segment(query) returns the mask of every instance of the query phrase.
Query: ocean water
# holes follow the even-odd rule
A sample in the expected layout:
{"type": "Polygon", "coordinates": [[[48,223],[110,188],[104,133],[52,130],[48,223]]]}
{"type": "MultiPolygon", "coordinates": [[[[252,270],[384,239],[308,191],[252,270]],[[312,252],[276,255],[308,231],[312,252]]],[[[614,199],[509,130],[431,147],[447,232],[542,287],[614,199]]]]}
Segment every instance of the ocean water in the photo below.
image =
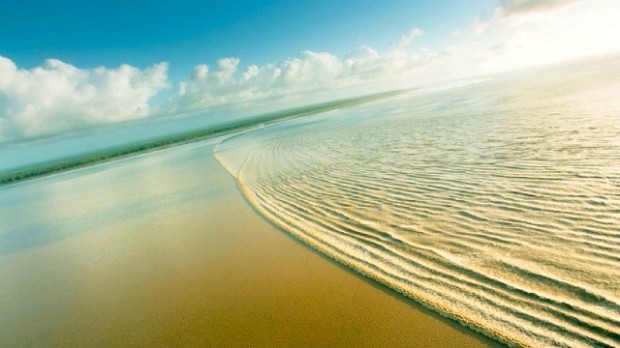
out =
{"type": "Polygon", "coordinates": [[[416,91],[390,99],[288,121],[230,137],[215,147],[216,158],[234,177],[249,202],[268,219],[317,250],[459,322],[506,343],[537,347],[620,346],[620,58],[608,57],[577,62],[550,69],[516,73],[446,90],[416,91]]]}

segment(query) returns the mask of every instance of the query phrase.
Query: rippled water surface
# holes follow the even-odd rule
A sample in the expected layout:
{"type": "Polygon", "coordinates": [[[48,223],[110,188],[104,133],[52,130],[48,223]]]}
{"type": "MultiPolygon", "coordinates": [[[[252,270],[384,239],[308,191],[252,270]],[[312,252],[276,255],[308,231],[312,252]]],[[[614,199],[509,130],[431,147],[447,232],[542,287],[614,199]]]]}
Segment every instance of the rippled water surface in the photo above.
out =
{"type": "Polygon", "coordinates": [[[416,92],[395,98],[290,121],[230,138],[216,148],[216,157],[238,181],[245,196],[263,215],[316,249],[460,322],[506,342],[532,346],[620,346],[620,98],[620,65],[617,58],[589,61],[527,75],[511,76],[438,92],[416,92]]]}

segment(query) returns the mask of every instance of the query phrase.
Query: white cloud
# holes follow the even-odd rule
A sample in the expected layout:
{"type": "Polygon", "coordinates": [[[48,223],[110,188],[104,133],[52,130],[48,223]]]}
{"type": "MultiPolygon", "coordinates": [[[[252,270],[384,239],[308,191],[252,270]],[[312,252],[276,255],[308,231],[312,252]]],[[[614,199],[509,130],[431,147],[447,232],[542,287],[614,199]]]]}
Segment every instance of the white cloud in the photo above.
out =
{"type": "Polygon", "coordinates": [[[407,51],[414,39],[423,34],[422,30],[414,27],[395,44],[391,51],[381,54],[369,46],[362,45],[354,48],[343,59],[326,52],[303,51],[297,57],[261,66],[251,65],[240,72],[239,67],[240,59],[232,58],[219,59],[215,70],[206,65],[197,65],[187,80],[180,83],[177,96],[161,109],[163,113],[179,113],[231,104],[239,105],[244,102],[263,100],[268,100],[275,106],[281,106],[277,101],[284,98],[288,103],[296,98],[306,102],[313,101],[306,98],[308,94],[315,94],[325,91],[367,86],[366,93],[382,90],[403,87],[400,83],[393,84],[393,78],[403,71],[410,71],[424,54],[414,53],[407,51]]]}
{"type": "Polygon", "coordinates": [[[617,38],[620,34],[620,1],[615,0],[545,1],[534,2],[524,0],[520,2],[507,2],[501,6],[506,6],[510,3],[511,15],[507,17],[504,12],[491,20],[485,33],[478,40],[497,47],[502,46],[506,66],[514,68],[531,65],[549,63],[591,55],[612,52],[620,50],[620,42],[617,38]]]}
{"type": "Polygon", "coordinates": [[[160,63],[143,70],[127,65],[122,65],[114,70],[101,67],[92,69],[81,69],[54,59],[49,59],[41,66],[30,69],[19,69],[10,59],[0,56],[0,142],[9,140],[47,135],[73,130],[93,125],[111,123],[144,117],[149,114],[149,100],[167,85],[167,63],[160,63]]]}
{"type": "Polygon", "coordinates": [[[485,18],[480,18],[474,22],[472,28],[474,33],[479,34],[485,32],[487,28],[508,23],[512,25],[519,25],[524,22],[532,20],[541,20],[553,13],[577,3],[585,0],[500,0],[492,16],[485,18]]]}
{"type": "Polygon", "coordinates": [[[414,39],[418,37],[423,35],[423,31],[417,27],[413,27],[407,34],[402,36],[397,46],[396,45],[396,49],[401,50],[409,46],[410,46],[414,39]]]}
{"type": "Polygon", "coordinates": [[[206,65],[200,65],[195,67],[193,72],[187,81],[180,84],[178,95],[167,107],[177,111],[184,111],[254,100],[281,97],[297,93],[313,91],[318,89],[335,88],[346,86],[355,75],[362,75],[368,72],[365,65],[377,59],[379,53],[367,47],[361,47],[353,51],[349,57],[343,60],[327,52],[303,51],[298,57],[282,61],[278,63],[261,66],[251,65],[243,71],[238,70],[239,60],[235,58],[225,58],[218,61],[216,69],[212,70],[206,65]]]}
{"type": "Polygon", "coordinates": [[[500,0],[500,3],[497,9],[497,14],[505,17],[520,15],[552,11],[576,2],[580,1],[582,0],[500,0]]]}

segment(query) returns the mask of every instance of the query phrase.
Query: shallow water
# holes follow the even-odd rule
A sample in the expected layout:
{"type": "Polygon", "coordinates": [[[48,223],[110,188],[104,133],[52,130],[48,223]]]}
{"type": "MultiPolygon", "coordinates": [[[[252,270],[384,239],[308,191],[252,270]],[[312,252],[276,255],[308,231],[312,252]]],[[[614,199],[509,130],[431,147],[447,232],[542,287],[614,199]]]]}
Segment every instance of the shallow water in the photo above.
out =
{"type": "Polygon", "coordinates": [[[247,199],[266,217],[316,249],[446,315],[502,341],[527,346],[620,346],[620,100],[620,60],[615,58],[588,61],[525,75],[508,76],[440,92],[418,92],[392,99],[290,121],[227,139],[216,147],[216,157],[236,179],[247,199]]]}
{"type": "Polygon", "coordinates": [[[232,179],[212,156],[212,146],[219,139],[211,139],[0,187],[0,347],[370,347],[493,347],[497,345],[415,306],[382,288],[371,286],[364,280],[300,245],[256,214],[241,197],[232,179]]]}

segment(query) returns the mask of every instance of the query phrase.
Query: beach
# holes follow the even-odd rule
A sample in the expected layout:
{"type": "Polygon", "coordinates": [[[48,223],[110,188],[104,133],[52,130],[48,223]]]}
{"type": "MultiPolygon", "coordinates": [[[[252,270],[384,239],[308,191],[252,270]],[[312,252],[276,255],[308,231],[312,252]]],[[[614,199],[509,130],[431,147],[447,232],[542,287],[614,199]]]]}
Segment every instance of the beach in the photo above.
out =
{"type": "Polygon", "coordinates": [[[1,188],[0,275],[0,347],[103,347],[156,346],[179,347],[302,347],[306,346],[397,347],[480,347],[497,345],[482,336],[424,309],[410,300],[333,262],[267,222],[245,201],[233,179],[214,159],[212,148],[219,138],[123,159],[1,188]]]}

